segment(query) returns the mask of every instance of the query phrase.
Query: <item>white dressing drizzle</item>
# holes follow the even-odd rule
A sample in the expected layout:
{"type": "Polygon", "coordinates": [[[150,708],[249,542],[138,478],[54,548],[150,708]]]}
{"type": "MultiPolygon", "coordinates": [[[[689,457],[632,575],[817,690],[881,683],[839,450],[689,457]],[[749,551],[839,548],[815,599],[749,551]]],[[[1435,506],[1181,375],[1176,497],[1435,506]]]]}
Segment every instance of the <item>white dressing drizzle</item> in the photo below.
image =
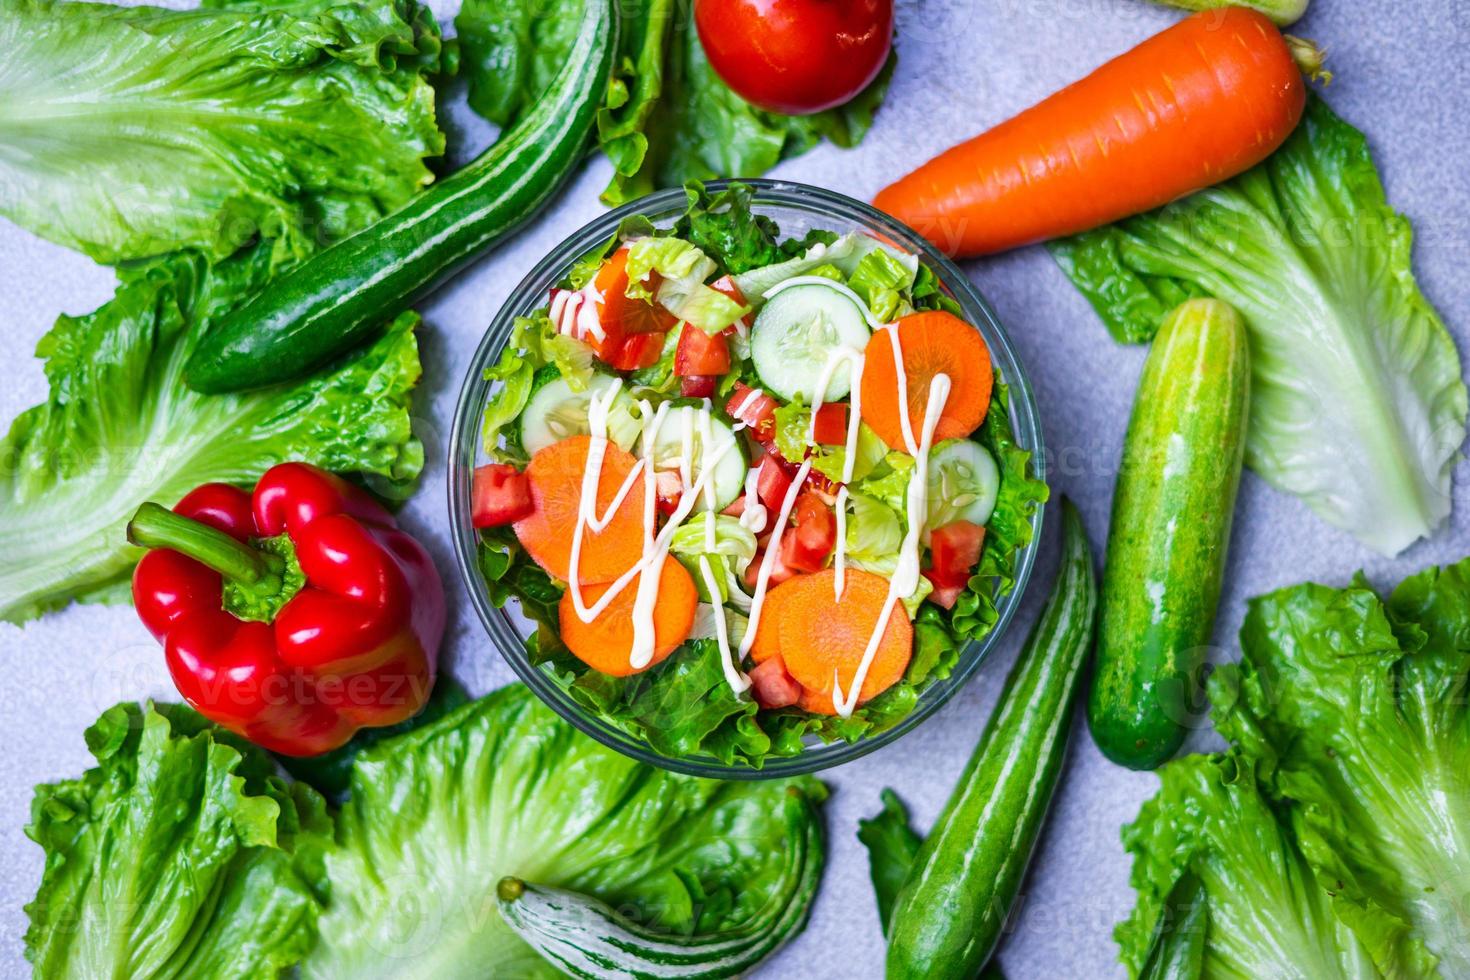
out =
{"type": "Polygon", "coordinates": [[[738,519],[740,524],[753,534],[760,535],[766,528],[768,521],[767,509],[761,500],[758,492],[760,467],[756,466],[747,471],[744,487],[744,506],[738,519]]]}
{"type": "Polygon", "coordinates": [[[747,631],[741,642],[739,651],[742,661],[753,645],[763,607],[763,603],[776,558],[780,550],[781,540],[796,499],[804,484],[811,467],[810,458],[802,463],[785,495],[759,569],[754,590],[751,597],[751,606],[747,631]]]}
{"type": "Polygon", "coordinates": [[[845,539],[847,518],[846,508],[849,492],[845,483],[838,490],[834,504],[836,519],[835,541],[833,562],[834,576],[834,591],[836,600],[841,601],[845,586],[845,539]]]}
{"type": "MultiPolygon", "coordinates": [[[[714,616],[717,643],[721,656],[722,669],[727,683],[736,694],[742,693],[750,688],[751,682],[748,676],[735,665],[729,643],[726,613],[722,605],[717,605],[714,610],[714,616]]],[[[701,554],[698,559],[699,568],[708,594],[713,598],[718,596],[718,584],[707,555],[701,554]]]]}
{"type": "Polygon", "coordinates": [[[584,341],[589,335],[599,340],[605,339],[606,335],[599,316],[598,307],[603,301],[603,294],[595,288],[595,284],[590,282],[580,290],[553,289],[548,314],[558,332],[584,341]]]}
{"type": "Polygon", "coordinates": [[[905,440],[916,462],[909,480],[906,497],[908,527],[900,549],[885,601],[848,692],[844,695],[838,671],[834,669],[832,704],[838,715],[845,718],[851,716],[891,615],[898,602],[916,589],[920,573],[919,550],[920,538],[927,514],[927,473],[934,431],[950,394],[951,380],[947,374],[939,373],[932,378],[918,445],[914,445],[912,424],[909,418],[906,375],[901,344],[895,323],[881,328],[888,332],[894,353],[900,420],[905,440]]]}

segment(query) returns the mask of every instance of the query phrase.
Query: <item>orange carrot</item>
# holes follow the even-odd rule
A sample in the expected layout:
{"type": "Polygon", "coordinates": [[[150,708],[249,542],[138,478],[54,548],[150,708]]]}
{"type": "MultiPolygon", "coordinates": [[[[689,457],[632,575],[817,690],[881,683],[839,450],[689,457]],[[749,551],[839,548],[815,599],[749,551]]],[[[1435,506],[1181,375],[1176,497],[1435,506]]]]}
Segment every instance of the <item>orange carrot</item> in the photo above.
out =
{"type": "MultiPolygon", "coordinates": [[[[950,390],[934,432],[934,441],[967,436],[980,426],[988,409],[994,376],[987,346],[975,328],[946,311],[913,313],[900,319],[896,327],[905,371],[907,406],[914,443],[920,442],[932,378],[941,371],[950,378],[950,390]]],[[[861,383],[861,415],[890,448],[907,451],[901,424],[893,338],[887,330],[874,332],[868,343],[861,383]]]]}
{"type": "MultiPolygon", "coordinates": [[[[636,581],[627,585],[591,623],[584,623],[577,614],[570,588],[562,597],[559,606],[560,637],[573,654],[593,669],[612,676],[628,676],[658,664],[683,643],[692,629],[699,595],[692,579],[677,559],[667,557],[661,571],[653,614],[655,645],[653,659],[644,667],[635,669],[629,664],[634,632],[633,615],[638,586],[636,581]]],[[[597,602],[610,586],[602,584],[582,588],[583,601],[590,606],[597,602]]]]}
{"type": "MultiPolygon", "coordinates": [[[[765,596],[750,653],[753,660],[758,664],[780,655],[779,631],[781,614],[780,610],[789,586],[796,579],[789,579],[769,588],[765,596]]],[[[756,565],[753,559],[752,566],[756,565]]]]}
{"type": "Polygon", "coordinates": [[[1161,205],[1245,171],[1273,152],[1297,125],[1305,106],[1305,84],[1286,40],[1266,16],[1242,7],[1199,12],[1149,39],[1012,119],[943,153],[877,194],[874,205],[907,223],[952,256],[982,255],[1090,229],[1161,205]]]}
{"type": "MultiPolygon", "coordinates": [[[[834,593],[834,569],[797,577],[785,585],[786,595],[780,607],[780,653],[791,676],[812,694],[824,694],[830,703],[835,673],[846,689],[851,685],[885,605],[890,583],[879,575],[856,569],[846,569],[844,593],[839,602],[834,593]]],[[[911,658],[913,631],[903,606],[895,603],[858,696],[859,703],[869,701],[901,679],[911,658]]]]}
{"type": "MultiPolygon", "coordinates": [[[[534,508],[530,515],[514,523],[515,534],[529,555],[554,578],[568,580],[574,531],[582,492],[582,483],[591,437],[584,435],[563,439],[536,452],[526,470],[534,508]]],[[[586,584],[611,582],[641,559],[644,541],[643,520],[644,485],[641,479],[636,480],[618,510],[601,532],[584,529],[578,571],[579,581],[586,584]]],[[[608,444],[598,484],[597,513],[603,515],[637,461],[631,454],[608,444]]]]}
{"type": "MultiPolygon", "coordinates": [[[[646,300],[628,298],[625,293],[630,281],[626,268],[629,255],[629,248],[620,248],[605,260],[594,278],[594,287],[601,296],[599,304],[599,319],[607,332],[620,338],[630,335],[649,333],[665,333],[677,323],[677,318],[659,306],[646,300]]],[[[658,273],[651,273],[644,284],[650,295],[656,293],[660,280],[658,273]]]]}

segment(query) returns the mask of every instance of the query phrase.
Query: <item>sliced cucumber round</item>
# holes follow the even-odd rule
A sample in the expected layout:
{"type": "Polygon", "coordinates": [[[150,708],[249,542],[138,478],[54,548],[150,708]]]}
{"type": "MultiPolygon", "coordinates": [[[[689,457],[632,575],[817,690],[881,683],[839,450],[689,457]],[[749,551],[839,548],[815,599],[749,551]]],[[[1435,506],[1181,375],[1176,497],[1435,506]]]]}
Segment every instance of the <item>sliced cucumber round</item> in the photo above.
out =
{"type": "MultiPolygon", "coordinates": [[[[771,292],[754,322],[751,333],[751,356],[763,386],[788,401],[799,399],[810,405],[815,399],[817,385],[833,351],[841,346],[862,352],[870,335],[869,315],[860,298],[843,284],[820,277],[795,277],[771,292]]],[[[823,395],[824,401],[835,401],[847,396],[851,387],[851,365],[843,364],[836,369],[823,395]]]]}
{"type": "Polygon", "coordinates": [[[983,526],[987,523],[994,509],[999,487],[998,467],[990,452],[978,443],[968,439],[950,439],[938,443],[931,451],[927,480],[927,514],[925,529],[931,531],[957,520],[964,520],[983,526]]]}
{"type": "MultiPolygon", "coordinates": [[[[521,414],[521,442],[527,454],[533,455],[542,448],[572,436],[589,433],[588,404],[593,393],[603,392],[617,380],[608,375],[596,374],[585,391],[574,391],[565,379],[559,376],[547,381],[535,390],[521,414]]],[[[610,440],[626,451],[636,444],[642,426],[632,399],[624,388],[617,396],[609,412],[608,433],[610,440]]]]}
{"type": "MultiPolygon", "coordinates": [[[[656,470],[679,470],[685,451],[685,433],[689,434],[690,471],[689,489],[699,480],[703,471],[705,459],[713,459],[719,454],[711,479],[714,499],[713,510],[722,510],[742,494],[748,466],[743,449],[733,429],[718,418],[711,418],[709,425],[709,444],[705,445],[702,434],[701,409],[686,405],[671,407],[654,440],[654,459],[656,470]]],[[[702,491],[691,513],[698,513],[710,509],[706,496],[702,491]]]]}

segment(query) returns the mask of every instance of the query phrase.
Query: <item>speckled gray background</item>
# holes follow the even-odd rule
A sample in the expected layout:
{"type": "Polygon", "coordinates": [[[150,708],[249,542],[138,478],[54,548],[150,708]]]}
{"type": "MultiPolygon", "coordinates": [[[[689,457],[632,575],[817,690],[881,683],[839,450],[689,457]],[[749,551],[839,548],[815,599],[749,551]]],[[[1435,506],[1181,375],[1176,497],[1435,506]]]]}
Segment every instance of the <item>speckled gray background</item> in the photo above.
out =
{"type": "MultiPolygon", "coordinates": [[[[851,153],[825,147],[779,168],[775,175],[830,187],[862,198],[939,150],[1025,107],[1175,19],[1179,14],[1136,0],[900,0],[899,67],[888,101],[865,144],[851,153]]],[[[1328,92],[1335,109],[1367,133],[1393,202],[1415,222],[1418,280],[1452,327],[1462,352],[1470,349],[1470,167],[1470,126],[1464,116],[1470,81],[1470,0],[1316,0],[1297,31],[1327,46],[1336,77],[1328,92]]],[[[73,608],[20,629],[0,623],[0,977],[24,975],[22,907],[39,882],[42,854],[22,834],[33,783],[79,773],[89,761],[80,734],[102,709],[122,698],[172,696],[157,648],[127,608],[73,608]]],[[[1104,542],[1113,475],[1142,350],[1117,347],[1043,251],[1029,249],[967,267],[1012,334],[1040,401],[1054,489],[1078,500],[1097,548],[1104,542]]],[[[763,976],[878,977],[883,953],[864,854],[854,837],[856,820],[876,810],[879,788],[892,785],[911,803],[921,827],[933,820],[977,738],[1024,629],[1032,621],[1055,564],[1054,524],[1017,631],[996,660],[937,716],[895,745],[825,776],[832,788],[830,865],[809,929],[761,972],[763,976]]],[[[1110,929],[1132,904],[1118,829],[1154,789],[1155,778],[1109,766],[1079,728],[1052,817],[1000,959],[1012,978],[1118,975],[1110,929]]],[[[595,197],[607,178],[606,164],[595,161],[536,225],[463,275],[423,308],[425,377],[417,412],[431,462],[404,519],[433,548],[445,575],[452,575],[444,486],[445,433],[466,361],[500,301],[538,257],[600,209],[595,197]]],[[[1470,497],[1461,466],[1452,523],[1393,561],[1375,556],[1249,474],[1243,483],[1217,642],[1230,657],[1245,597],[1306,578],[1339,584],[1361,566],[1379,583],[1470,551],[1470,497]]],[[[59,312],[87,312],[110,296],[112,275],[84,258],[0,223],[0,419],[41,399],[46,388],[32,347],[59,312]]],[[[455,674],[480,693],[512,679],[451,579],[452,624],[446,646],[455,674]]],[[[457,97],[448,108],[472,145],[486,139],[457,97]]],[[[458,0],[433,5],[447,25],[458,0]]]]}

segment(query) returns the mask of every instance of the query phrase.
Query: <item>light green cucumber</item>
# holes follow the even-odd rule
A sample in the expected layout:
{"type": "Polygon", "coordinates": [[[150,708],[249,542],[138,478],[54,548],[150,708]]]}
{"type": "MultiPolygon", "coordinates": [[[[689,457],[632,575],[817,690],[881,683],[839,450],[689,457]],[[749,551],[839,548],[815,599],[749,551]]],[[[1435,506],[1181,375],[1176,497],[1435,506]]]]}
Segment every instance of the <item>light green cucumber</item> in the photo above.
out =
{"type": "Polygon", "coordinates": [[[1004,686],[1001,697],[950,800],[915,859],[891,913],[886,971],[889,980],[970,980],[986,965],[999,941],[1044,821],[1065,757],[1074,704],[1086,656],[1091,647],[1097,595],[1092,558],[1080,517],[1071,502],[1062,500],[1063,532],[1061,564],[1053,591],[1004,686]]]}
{"type": "Polygon", "coordinates": [[[1186,301],[1169,316],[1155,338],[1139,382],[1115,490],[1103,582],[1095,671],[1088,706],[1089,725],[1098,748],[1112,761],[1136,769],[1153,769],[1172,756],[1201,717],[1197,703],[1201,671],[1218,604],[1242,460],[1249,398],[1249,359],[1245,326],[1233,308],[1215,299],[1186,301]]]}

